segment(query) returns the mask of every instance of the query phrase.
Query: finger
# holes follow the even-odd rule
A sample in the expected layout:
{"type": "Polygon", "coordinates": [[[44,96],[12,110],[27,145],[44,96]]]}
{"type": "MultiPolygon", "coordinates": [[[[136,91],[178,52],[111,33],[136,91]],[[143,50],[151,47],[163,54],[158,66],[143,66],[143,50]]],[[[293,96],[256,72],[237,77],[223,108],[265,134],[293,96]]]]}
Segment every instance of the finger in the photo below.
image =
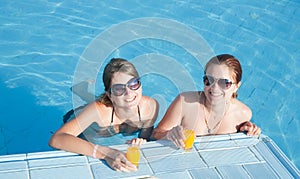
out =
{"type": "Polygon", "coordinates": [[[183,128],[184,127],[180,126],[182,128],[179,128],[178,135],[178,137],[177,137],[180,147],[184,147],[185,145],[184,141],[186,140],[186,136],[184,134],[183,128]]]}
{"type": "Polygon", "coordinates": [[[120,166],[120,167],[119,171],[126,172],[130,172],[130,170],[123,166],[120,166]]]}
{"type": "Polygon", "coordinates": [[[136,145],[139,146],[140,146],[148,141],[146,141],[146,140],[142,138],[138,138],[136,141],[136,145]]]}
{"type": "Polygon", "coordinates": [[[186,139],[184,134],[182,126],[178,126],[176,129],[175,131],[174,129],[174,136],[179,142],[180,144],[181,142],[184,146],[183,140],[185,140],[186,139]]]}
{"type": "Polygon", "coordinates": [[[254,129],[253,135],[260,135],[261,131],[261,129],[260,128],[256,126],[255,131],[254,129]]]}
{"type": "Polygon", "coordinates": [[[116,164],[112,166],[113,169],[117,171],[121,171],[121,169],[119,165],[117,164],[116,164]]]}
{"type": "Polygon", "coordinates": [[[178,148],[183,148],[184,147],[184,143],[182,139],[178,139],[178,137],[175,137],[174,139],[175,143],[178,148]]]}
{"type": "Polygon", "coordinates": [[[252,123],[252,124],[247,134],[251,136],[256,135],[258,128],[255,124],[252,123]]]}
{"type": "Polygon", "coordinates": [[[175,144],[176,147],[180,147],[180,146],[176,137],[174,134],[172,134],[169,136],[171,141],[175,144]]]}
{"type": "Polygon", "coordinates": [[[131,142],[132,145],[137,145],[137,139],[132,139],[131,142]]]}
{"type": "Polygon", "coordinates": [[[248,121],[244,123],[243,123],[241,127],[240,126],[240,131],[248,131],[249,122],[248,121]]]}
{"type": "Polygon", "coordinates": [[[247,126],[246,125],[242,125],[244,126],[240,127],[240,131],[242,132],[247,131],[247,126]]]}
{"type": "Polygon", "coordinates": [[[260,135],[261,133],[261,128],[258,127],[257,134],[255,135],[260,135]]]}
{"type": "Polygon", "coordinates": [[[145,139],[141,139],[139,145],[141,145],[147,143],[147,140],[145,139]]]}
{"type": "Polygon", "coordinates": [[[135,171],[137,170],[136,166],[134,165],[129,161],[128,161],[126,157],[122,157],[121,159],[120,157],[120,162],[117,164],[119,168],[118,168],[119,170],[124,172],[135,171]]]}
{"type": "Polygon", "coordinates": [[[137,167],[131,163],[131,162],[127,160],[126,162],[122,164],[122,167],[128,171],[137,171],[137,167]]]}
{"type": "Polygon", "coordinates": [[[254,126],[252,125],[248,127],[247,131],[247,135],[252,136],[254,131],[254,126]]]}
{"type": "Polygon", "coordinates": [[[183,127],[182,126],[178,126],[176,129],[176,136],[178,139],[182,139],[185,140],[185,136],[183,131],[183,127]]]}

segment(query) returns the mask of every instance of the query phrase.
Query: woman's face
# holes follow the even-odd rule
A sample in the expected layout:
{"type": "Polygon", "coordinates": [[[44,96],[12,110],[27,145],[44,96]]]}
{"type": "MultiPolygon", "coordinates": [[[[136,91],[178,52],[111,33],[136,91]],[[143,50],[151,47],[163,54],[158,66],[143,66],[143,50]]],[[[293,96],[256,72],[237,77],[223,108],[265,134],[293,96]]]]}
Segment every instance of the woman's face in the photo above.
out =
{"type": "Polygon", "coordinates": [[[141,85],[139,88],[138,80],[133,78],[133,76],[120,72],[116,72],[113,76],[111,82],[111,86],[112,90],[109,96],[114,106],[116,107],[135,108],[139,103],[141,99],[142,95],[142,89],[141,85]],[[117,84],[121,84],[122,85],[117,85],[117,84]],[[125,88],[124,90],[124,86],[126,86],[125,88]]]}
{"type": "Polygon", "coordinates": [[[220,64],[212,64],[207,68],[206,72],[207,78],[210,83],[207,83],[210,85],[204,85],[204,91],[206,98],[209,103],[213,105],[220,104],[220,103],[224,104],[229,101],[232,97],[232,94],[237,91],[238,88],[240,84],[236,84],[236,83],[233,78],[233,72],[224,64],[218,65],[220,64]],[[231,81],[233,84],[229,85],[231,81]]]}

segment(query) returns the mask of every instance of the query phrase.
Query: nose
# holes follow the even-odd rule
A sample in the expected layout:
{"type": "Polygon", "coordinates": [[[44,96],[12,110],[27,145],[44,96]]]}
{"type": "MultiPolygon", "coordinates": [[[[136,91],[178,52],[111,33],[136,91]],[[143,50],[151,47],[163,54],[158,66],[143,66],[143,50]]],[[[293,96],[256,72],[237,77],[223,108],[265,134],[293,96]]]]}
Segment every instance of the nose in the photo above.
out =
{"type": "Polygon", "coordinates": [[[212,83],[210,87],[213,89],[217,89],[215,88],[219,89],[221,87],[218,85],[218,81],[216,79],[213,84],[212,83]]]}
{"type": "Polygon", "coordinates": [[[126,95],[130,95],[132,92],[132,90],[127,86],[126,86],[124,95],[125,94],[126,95]]]}

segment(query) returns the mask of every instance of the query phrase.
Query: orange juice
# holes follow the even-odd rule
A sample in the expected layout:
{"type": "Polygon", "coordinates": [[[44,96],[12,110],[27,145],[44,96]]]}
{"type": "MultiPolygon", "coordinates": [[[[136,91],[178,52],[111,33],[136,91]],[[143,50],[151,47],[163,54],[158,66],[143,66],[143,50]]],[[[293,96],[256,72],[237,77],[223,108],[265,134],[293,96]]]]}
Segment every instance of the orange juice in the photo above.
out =
{"type": "Polygon", "coordinates": [[[127,148],[126,157],[132,164],[134,164],[137,168],[138,166],[138,165],[140,158],[140,151],[139,147],[135,146],[130,146],[127,148]]]}
{"type": "Polygon", "coordinates": [[[192,149],[193,144],[195,139],[195,135],[193,130],[186,129],[185,128],[184,133],[186,140],[184,142],[185,146],[184,149],[187,150],[192,149]]]}

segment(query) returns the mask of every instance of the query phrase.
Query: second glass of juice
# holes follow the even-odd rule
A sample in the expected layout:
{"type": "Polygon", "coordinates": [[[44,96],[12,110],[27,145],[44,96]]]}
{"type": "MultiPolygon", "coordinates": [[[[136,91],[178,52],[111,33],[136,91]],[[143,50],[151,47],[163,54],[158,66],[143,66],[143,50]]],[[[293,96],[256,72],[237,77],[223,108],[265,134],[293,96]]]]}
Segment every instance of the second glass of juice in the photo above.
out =
{"type": "Polygon", "coordinates": [[[192,149],[194,142],[195,138],[195,134],[193,130],[188,129],[184,129],[184,133],[186,140],[184,142],[185,145],[184,150],[188,151],[192,150],[192,149]]]}
{"type": "Polygon", "coordinates": [[[137,167],[138,167],[139,162],[141,153],[140,150],[141,149],[137,146],[131,145],[133,146],[130,146],[127,148],[126,157],[129,161],[137,167]]]}

